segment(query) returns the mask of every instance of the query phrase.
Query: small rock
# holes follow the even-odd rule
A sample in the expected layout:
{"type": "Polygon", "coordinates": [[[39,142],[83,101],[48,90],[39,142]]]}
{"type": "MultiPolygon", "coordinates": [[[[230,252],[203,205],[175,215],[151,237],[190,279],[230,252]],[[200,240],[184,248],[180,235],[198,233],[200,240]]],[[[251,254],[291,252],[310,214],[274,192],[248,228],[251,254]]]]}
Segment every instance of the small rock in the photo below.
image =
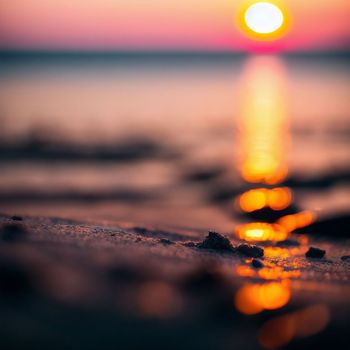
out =
{"type": "Polygon", "coordinates": [[[173,242],[168,239],[163,239],[165,238],[161,239],[160,238],[159,243],[167,245],[170,245],[174,243],[175,242],[173,242]]]}
{"type": "Polygon", "coordinates": [[[207,237],[203,240],[203,242],[197,244],[197,247],[201,249],[210,249],[218,251],[232,252],[235,250],[234,249],[230,241],[225,237],[215,232],[209,232],[207,237]]]}
{"type": "Polygon", "coordinates": [[[341,257],[341,260],[346,261],[350,260],[350,255],[345,255],[341,257]]]}
{"type": "Polygon", "coordinates": [[[258,246],[246,244],[241,244],[237,247],[237,251],[247,256],[255,258],[262,257],[264,254],[264,250],[258,246]]]}
{"type": "Polygon", "coordinates": [[[141,227],[134,227],[133,229],[136,233],[143,234],[143,235],[147,233],[149,231],[145,228],[141,227]]]}
{"type": "Polygon", "coordinates": [[[190,241],[182,243],[183,246],[190,247],[194,247],[197,245],[194,243],[195,242],[190,241]]]}
{"type": "Polygon", "coordinates": [[[257,259],[254,258],[251,263],[253,267],[258,268],[258,269],[264,267],[264,264],[261,260],[257,259]]]}
{"type": "Polygon", "coordinates": [[[11,217],[12,220],[17,221],[21,221],[24,219],[20,216],[15,215],[11,217]]]}
{"type": "Polygon", "coordinates": [[[326,252],[327,251],[318,248],[312,247],[310,247],[308,251],[305,254],[306,257],[309,258],[323,258],[326,252]]]}
{"type": "Polygon", "coordinates": [[[26,231],[24,227],[20,225],[14,224],[10,224],[3,226],[0,232],[0,240],[7,242],[11,242],[21,240],[26,235],[26,231]]]}

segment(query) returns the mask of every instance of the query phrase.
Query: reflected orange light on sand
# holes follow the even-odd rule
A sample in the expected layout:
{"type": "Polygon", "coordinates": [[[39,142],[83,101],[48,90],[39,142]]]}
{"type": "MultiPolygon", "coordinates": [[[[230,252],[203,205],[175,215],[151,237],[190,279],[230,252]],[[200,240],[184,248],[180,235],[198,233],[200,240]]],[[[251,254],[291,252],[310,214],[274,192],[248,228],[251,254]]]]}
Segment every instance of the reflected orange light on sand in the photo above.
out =
{"type": "Polygon", "coordinates": [[[256,276],[256,271],[252,268],[248,266],[244,265],[240,265],[236,268],[236,272],[239,276],[246,277],[252,277],[256,276]]]}
{"type": "Polygon", "coordinates": [[[286,187],[278,187],[271,189],[262,188],[254,189],[250,190],[242,194],[239,199],[239,204],[241,209],[246,212],[250,212],[261,209],[265,207],[268,207],[274,210],[280,210],[284,209],[289,206],[292,200],[292,195],[290,190],[286,187]]]}
{"type": "Polygon", "coordinates": [[[271,57],[254,57],[247,65],[243,75],[242,90],[239,126],[240,148],[242,151],[240,155],[239,168],[241,175],[247,182],[256,183],[276,184],[282,181],[286,178],[288,171],[286,155],[289,143],[288,123],[286,117],[286,111],[284,91],[285,89],[283,67],[278,59],[271,57]]]}
{"type": "Polygon", "coordinates": [[[318,333],[325,329],[330,320],[330,316],[328,308],[325,305],[317,304],[308,307],[302,310],[271,319],[264,323],[260,330],[259,329],[258,338],[259,342],[262,347],[268,349],[275,349],[287,344],[294,338],[307,337],[318,333]]]}
{"type": "Polygon", "coordinates": [[[242,277],[259,277],[265,280],[283,280],[297,278],[301,276],[301,271],[297,269],[293,270],[284,270],[283,268],[275,266],[268,267],[264,267],[258,270],[256,270],[249,266],[243,265],[239,265],[236,269],[237,274],[242,277]]]}
{"type": "Polygon", "coordinates": [[[174,288],[170,285],[162,282],[155,281],[145,283],[141,286],[138,292],[138,306],[141,313],[146,316],[151,317],[166,317],[173,316],[178,311],[181,306],[181,301],[179,297],[174,288]]]}
{"type": "Polygon", "coordinates": [[[281,241],[285,240],[288,236],[288,232],[284,228],[284,227],[277,224],[272,224],[261,222],[254,222],[250,223],[244,224],[237,226],[235,232],[238,238],[248,241],[281,241]]]}
{"type": "MultiPolygon", "coordinates": [[[[305,250],[301,247],[284,248],[280,247],[272,246],[270,247],[264,247],[264,256],[267,258],[288,258],[292,256],[295,256],[299,254],[303,254],[305,250]]],[[[305,243],[303,239],[299,238],[299,241],[301,246],[306,245],[303,243],[305,243]]]]}
{"type": "Polygon", "coordinates": [[[280,218],[277,222],[278,224],[284,228],[287,232],[291,232],[299,228],[305,227],[309,225],[314,222],[316,217],[314,213],[310,211],[303,211],[298,213],[284,216],[280,218]]]}
{"type": "Polygon", "coordinates": [[[263,267],[265,268],[261,268],[258,272],[259,277],[266,280],[270,280],[296,278],[300,277],[301,273],[300,270],[289,270],[287,271],[279,267],[274,267],[268,268],[270,267],[263,267]]]}
{"type": "Polygon", "coordinates": [[[268,258],[277,258],[275,257],[282,258],[287,258],[291,256],[290,250],[286,248],[276,247],[264,247],[264,256],[268,258]]]}
{"type": "Polygon", "coordinates": [[[250,315],[256,314],[264,310],[271,310],[280,308],[287,304],[290,299],[291,294],[289,281],[287,280],[280,282],[274,282],[263,284],[251,284],[242,286],[236,293],[234,301],[236,309],[243,314],[250,315]]]}

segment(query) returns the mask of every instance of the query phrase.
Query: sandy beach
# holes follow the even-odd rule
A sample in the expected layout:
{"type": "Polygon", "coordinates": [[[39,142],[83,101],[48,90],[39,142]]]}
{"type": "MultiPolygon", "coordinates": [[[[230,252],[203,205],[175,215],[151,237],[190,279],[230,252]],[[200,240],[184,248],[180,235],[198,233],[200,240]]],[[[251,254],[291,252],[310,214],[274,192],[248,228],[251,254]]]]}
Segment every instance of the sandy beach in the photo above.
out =
{"type": "Polygon", "coordinates": [[[236,249],[243,243],[228,234],[220,233],[230,241],[218,242],[217,238],[205,241],[209,233],[202,230],[182,230],[174,228],[135,227],[131,224],[120,224],[116,222],[88,223],[56,218],[24,217],[11,217],[2,215],[1,220],[0,270],[1,280],[1,344],[3,348],[32,348],[30,344],[53,348],[149,348],[184,348],[226,349],[231,346],[238,349],[259,348],[262,344],[276,341],[275,331],[282,337],[279,341],[291,348],[306,349],[312,347],[332,346],[337,333],[337,347],[347,343],[347,316],[349,312],[350,280],[349,258],[343,258],[349,251],[349,240],[332,240],[325,238],[311,238],[306,241],[304,235],[293,235],[289,241],[268,245],[259,245],[264,251],[263,256],[253,259],[255,252],[236,249]],[[244,288],[264,285],[274,290],[276,300],[259,314],[247,316],[257,306],[244,293],[244,288]],[[304,330],[299,334],[297,328],[290,336],[284,318],[300,315],[304,330]],[[326,250],[324,258],[308,258],[304,255],[310,246],[326,250]],[[240,297],[247,298],[245,307],[240,304],[240,297]],[[15,337],[19,329],[24,332],[21,338],[15,337]],[[279,304],[284,306],[283,313],[277,308],[279,304]],[[277,326],[270,323],[280,319],[277,326]]]}

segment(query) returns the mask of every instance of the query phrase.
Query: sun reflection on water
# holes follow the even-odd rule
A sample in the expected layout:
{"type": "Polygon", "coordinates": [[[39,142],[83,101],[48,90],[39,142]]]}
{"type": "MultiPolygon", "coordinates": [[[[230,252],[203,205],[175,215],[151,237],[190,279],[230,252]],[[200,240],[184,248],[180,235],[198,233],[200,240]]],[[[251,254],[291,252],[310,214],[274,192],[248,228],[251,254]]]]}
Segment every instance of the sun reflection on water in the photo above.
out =
{"type": "Polygon", "coordinates": [[[284,70],[283,66],[279,60],[272,57],[255,57],[248,62],[243,73],[241,104],[240,113],[241,117],[239,123],[241,156],[239,162],[239,167],[242,178],[250,183],[263,183],[272,185],[281,182],[286,178],[288,171],[286,155],[289,144],[288,121],[286,117],[284,70]]]}
{"type": "Polygon", "coordinates": [[[251,188],[239,196],[236,200],[241,211],[248,214],[263,210],[269,210],[277,213],[279,218],[274,224],[268,219],[242,224],[235,229],[236,236],[240,239],[248,241],[283,241],[287,239],[289,234],[298,228],[307,226],[314,221],[314,214],[308,211],[290,214],[282,211],[292,207],[293,195],[290,188],[283,186],[276,186],[284,181],[288,174],[288,154],[291,143],[291,138],[289,128],[286,87],[287,81],[283,64],[277,57],[258,56],[250,59],[247,64],[243,73],[242,83],[240,116],[238,124],[240,152],[238,160],[238,168],[243,179],[250,184],[260,184],[259,188],[251,188]]]}
{"type": "Polygon", "coordinates": [[[258,335],[258,341],[263,348],[270,349],[275,349],[287,344],[294,338],[301,338],[313,335],[319,333],[326,327],[330,320],[330,313],[328,307],[322,304],[315,304],[300,310],[277,317],[271,319],[265,322],[260,329],[258,335]]]}
{"type": "Polygon", "coordinates": [[[246,212],[250,212],[261,209],[265,207],[268,207],[274,210],[280,210],[284,209],[290,205],[292,200],[292,194],[289,188],[285,187],[277,187],[272,189],[260,188],[248,190],[239,197],[239,205],[242,210],[246,212]]]}
{"type": "MultiPolygon", "coordinates": [[[[285,247],[275,246],[276,242],[281,242],[288,239],[290,233],[301,227],[305,227],[313,222],[316,216],[310,211],[297,211],[293,201],[293,194],[291,189],[280,184],[288,177],[288,154],[291,142],[286,101],[286,80],[282,63],[276,57],[254,57],[248,63],[243,74],[242,89],[242,105],[238,128],[239,134],[240,154],[238,160],[238,167],[243,180],[252,187],[237,197],[235,202],[243,215],[249,218],[251,214],[260,211],[261,220],[243,223],[235,228],[235,234],[239,239],[250,242],[264,242],[264,260],[261,266],[254,267],[249,259],[236,268],[236,272],[239,276],[251,280],[239,288],[234,297],[234,303],[237,310],[241,313],[247,315],[254,315],[266,310],[273,310],[281,308],[291,300],[291,285],[293,280],[300,278],[301,270],[297,263],[286,269],[281,259],[291,258],[305,254],[306,237],[295,237],[290,245],[285,247]],[[272,212],[277,220],[270,217],[263,217],[272,212]]],[[[281,334],[281,343],[287,342],[295,336],[295,315],[292,321],[288,318],[281,334]]],[[[269,347],[269,324],[266,329],[262,328],[260,336],[260,342],[263,347],[269,347]]],[[[276,337],[276,344],[280,341],[276,337]]]]}
{"type": "Polygon", "coordinates": [[[236,234],[240,239],[248,241],[283,241],[287,238],[288,234],[284,227],[277,224],[272,224],[261,222],[254,222],[252,223],[244,224],[236,227],[236,234]]]}
{"type": "Polygon", "coordinates": [[[279,225],[281,225],[287,232],[291,232],[299,228],[305,227],[309,225],[315,221],[315,215],[313,212],[309,211],[303,211],[298,213],[284,216],[282,217],[277,221],[279,225]]]}
{"type": "Polygon", "coordinates": [[[264,310],[271,310],[280,308],[287,304],[290,299],[291,294],[290,287],[290,281],[285,280],[280,282],[273,282],[262,284],[247,284],[241,287],[237,292],[234,300],[236,309],[244,314],[249,315],[256,314],[264,310]]]}

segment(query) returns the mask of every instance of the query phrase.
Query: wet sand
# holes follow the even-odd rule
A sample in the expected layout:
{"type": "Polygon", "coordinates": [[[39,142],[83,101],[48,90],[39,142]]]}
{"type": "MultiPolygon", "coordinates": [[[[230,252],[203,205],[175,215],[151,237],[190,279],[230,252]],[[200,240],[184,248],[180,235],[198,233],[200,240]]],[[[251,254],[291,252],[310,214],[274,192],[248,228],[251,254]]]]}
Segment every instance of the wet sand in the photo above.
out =
{"type": "Polygon", "coordinates": [[[82,222],[57,218],[27,217],[1,215],[0,274],[1,313],[0,343],[2,348],[26,349],[42,347],[56,349],[68,348],[173,349],[233,349],[276,348],[279,343],[288,349],[302,349],[334,347],[335,338],[338,349],[348,344],[348,315],[350,311],[350,259],[343,257],[350,254],[350,240],[292,234],[286,242],[257,244],[264,250],[264,256],[256,259],[248,252],[237,248],[242,242],[229,233],[223,233],[206,242],[207,230],[187,230],[174,227],[139,227],[131,223],[105,222],[82,222]],[[249,300],[249,288],[265,288],[272,300],[249,300]],[[324,258],[306,258],[305,253],[311,246],[325,250],[324,258]],[[215,238],[224,239],[218,243],[215,238]],[[16,336],[21,329],[21,337],[16,336]],[[264,306],[258,305],[262,301],[264,306]]]}

